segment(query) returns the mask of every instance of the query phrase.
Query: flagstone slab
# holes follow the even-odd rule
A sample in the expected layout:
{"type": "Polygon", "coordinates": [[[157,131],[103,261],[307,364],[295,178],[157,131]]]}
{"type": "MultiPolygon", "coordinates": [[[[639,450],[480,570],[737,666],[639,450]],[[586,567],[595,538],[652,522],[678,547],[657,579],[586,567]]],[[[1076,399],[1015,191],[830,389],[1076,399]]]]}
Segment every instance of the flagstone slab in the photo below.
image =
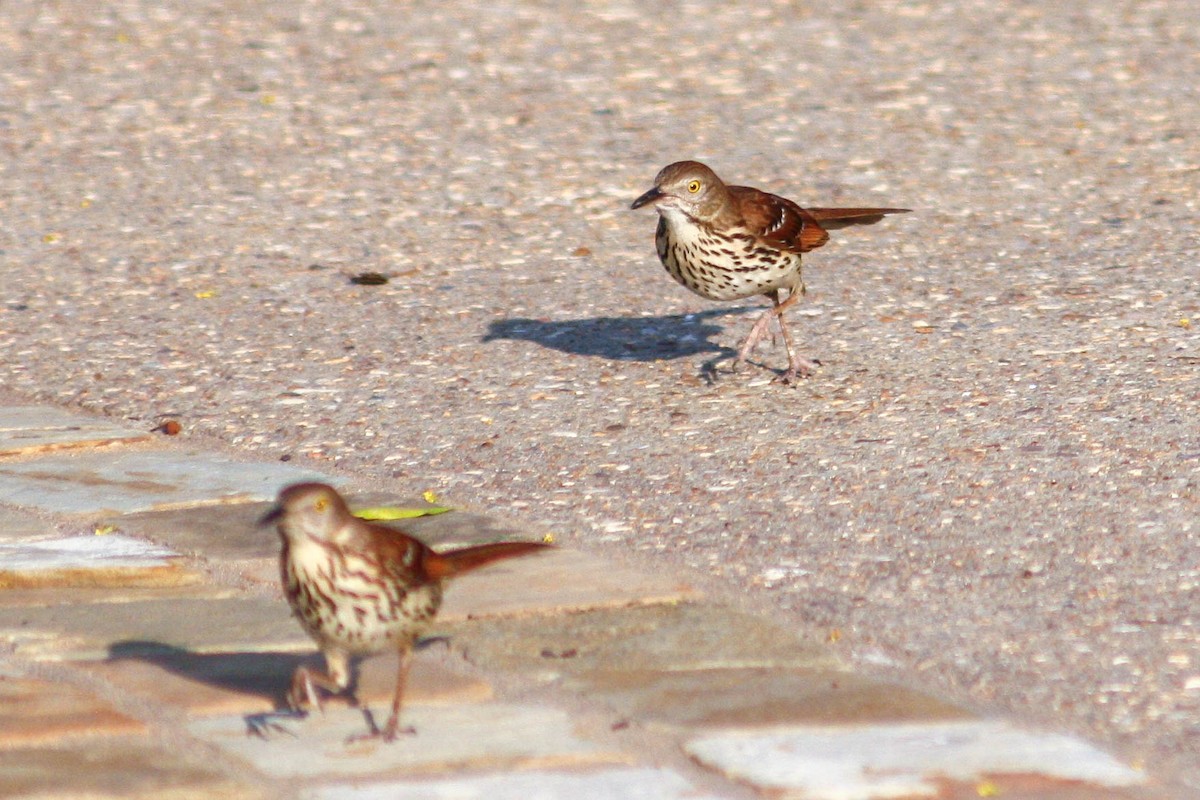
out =
{"type": "Polygon", "coordinates": [[[292,617],[285,601],[254,597],[220,599],[202,598],[169,598],[128,602],[116,606],[108,604],[0,607],[0,642],[8,642],[19,655],[41,660],[85,659],[96,660],[106,658],[115,647],[127,653],[143,646],[151,649],[166,646],[197,652],[247,652],[312,650],[312,643],[292,617]]]}
{"type": "MultiPolygon", "coordinates": [[[[145,645],[117,652],[110,660],[78,663],[74,666],[126,693],[199,717],[223,714],[259,714],[286,708],[285,695],[297,666],[324,669],[323,660],[318,653],[258,652],[197,653],[169,647],[153,648],[145,645]]],[[[494,693],[487,681],[457,672],[437,653],[419,652],[414,655],[404,699],[410,705],[440,705],[489,701],[494,693]]],[[[361,703],[384,710],[391,702],[399,660],[393,653],[364,660],[359,669],[357,696],[361,703]]],[[[346,701],[332,697],[328,702],[331,708],[346,701]]]]}
{"type": "MultiPolygon", "coordinates": [[[[279,541],[274,526],[262,527],[257,522],[274,506],[273,499],[264,502],[197,508],[170,509],[108,517],[102,521],[130,535],[140,536],[171,547],[183,553],[222,559],[247,559],[272,557],[278,553],[279,541]]],[[[515,539],[543,541],[545,533],[515,527],[485,515],[459,510],[410,519],[376,522],[412,535],[436,549],[515,539]]],[[[380,493],[358,494],[350,493],[345,497],[353,510],[376,506],[387,506],[416,511],[431,506],[423,500],[403,499],[380,493]]]]}
{"type": "Polygon", "coordinates": [[[808,800],[869,800],[902,797],[937,797],[944,781],[979,782],[991,776],[1037,776],[1056,781],[1076,781],[1100,787],[1130,787],[1146,782],[1146,776],[1076,737],[1024,730],[997,719],[888,725],[784,728],[763,732],[730,732],[695,738],[685,743],[685,751],[701,764],[766,793],[784,793],[808,800]]]}
{"type": "Polygon", "coordinates": [[[105,517],[100,522],[126,534],[149,540],[187,555],[214,561],[234,561],[252,559],[262,559],[274,565],[274,579],[278,580],[278,557],[280,549],[280,538],[274,526],[260,526],[259,521],[274,505],[273,500],[161,510],[105,517]]]}
{"type": "Polygon", "coordinates": [[[597,609],[659,604],[671,604],[698,598],[701,592],[669,573],[649,573],[622,566],[600,556],[576,550],[557,549],[517,559],[503,561],[455,579],[446,592],[441,618],[447,620],[480,616],[507,616],[574,612],[597,609]]]}
{"type": "Polygon", "coordinates": [[[272,500],[283,486],[300,481],[317,480],[337,484],[339,479],[280,463],[244,462],[215,454],[192,451],[99,450],[76,453],[56,453],[26,461],[0,462],[0,502],[66,514],[112,514],[213,504],[272,500]]]}
{"type": "MultiPolygon", "coordinates": [[[[242,596],[242,592],[231,587],[202,583],[184,583],[167,586],[92,586],[8,588],[0,592],[0,609],[9,608],[88,605],[93,604],[114,604],[143,601],[179,599],[227,599],[242,596]]],[[[110,609],[109,614],[123,613],[118,609],[110,609]]]]}
{"type": "Polygon", "coordinates": [[[643,768],[619,768],[572,773],[557,771],[533,771],[458,777],[418,782],[412,781],[369,784],[338,784],[320,787],[300,794],[306,800],[558,800],[569,798],[592,800],[717,800],[719,796],[698,790],[678,773],[667,769],[643,768]]]}
{"type": "Polygon", "coordinates": [[[566,681],[563,686],[605,703],[636,720],[690,728],[758,728],[792,724],[842,724],[964,719],[975,716],[965,709],[898,685],[875,681],[854,673],[824,669],[746,668],[721,668],[690,670],[652,670],[618,669],[585,673],[566,681]]]}
{"type": "Polygon", "coordinates": [[[84,689],[65,683],[11,675],[0,675],[0,749],[50,744],[72,737],[139,733],[146,730],[145,724],[118,711],[110,704],[84,689]]]}
{"type": "MultiPolygon", "coordinates": [[[[453,508],[449,512],[381,523],[399,528],[437,549],[468,546],[476,544],[516,539],[544,541],[549,532],[532,526],[462,508],[453,508]]],[[[373,506],[398,506],[404,508],[418,508],[428,505],[424,502],[400,499],[377,493],[363,493],[350,496],[351,508],[355,510],[373,506]]]]}
{"type": "MultiPolygon", "coordinates": [[[[416,730],[388,744],[379,740],[347,741],[368,730],[362,713],[350,708],[334,707],[300,720],[284,720],[279,723],[285,730],[266,737],[247,736],[246,721],[242,716],[213,717],[195,720],[186,727],[190,733],[247,762],[271,777],[357,777],[435,774],[464,769],[563,767],[628,762],[628,756],[578,736],[567,713],[555,708],[497,703],[483,703],[445,706],[414,706],[403,709],[402,724],[416,730]]],[[[380,709],[379,722],[386,716],[386,709],[380,709]]]]}
{"type": "Polygon", "coordinates": [[[216,798],[235,800],[253,800],[265,796],[261,789],[236,782],[216,766],[206,762],[207,754],[190,754],[164,751],[141,738],[115,738],[50,747],[11,749],[0,748],[0,797],[43,798],[74,798],[90,800],[209,800],[216,798]]]}
{"type": "Polygon", "coordinates": [[[537,674],[543,680],[562,680],[595,672],[641,670],[686,670],[771,667],[840,670],[842,662],[827,644],[804,639],[791,630],[714,602],[651,605],[529,617],[513,617],[460,621],[443,620],[436,625],[438,631],[450,634],[453,646],[466,648],[471,662],[484,668],[537,674]]]}
{"type": "MultiPolygon", "coordinates": [[[[669,574],[642,572],[581,551],[558,549],[523,558],[500,562],[452,581],[441,614],[442,619],[571,611],[642,604],[673,603],[701,596],[698,590],[669,574]]],[[[104,522],[125,534],[144,538],[196,557],[233,566],[243,576],[260,584],[279,584],[279,538],[274,529],[261,527],[256,523],[273,505],[266,502],[160,511],[104,518],[104,522]]],[[[387,524],[408,531],[439,549],[507,539],[538,539],[542,537],[510,529],[484,516],[453,511],[441,515],[387,524]]],[[[371,494],[353,504],[360,508],[368,504],[419,507],[420,501],[406,503],[371,494]]]]}
{"type": "Polygon", "coordinates": [[[44,406],[0,406],[0,456],[22,454],[31,454],[66,448],[94,447],[116,443],[132,443],[152,439],[153,435],[146,431],[139,431],[103,418],[92,417],[57,408],[44,406]]]}
{"type": "Polygon", "coordinates": [[[32,514],[16,509],[0,506],[0,543],[9,542],[21,542],[54,537],[59,535],[55,526],[48,521],[32,514]]]}
{"type": "Polygon", "coordinates": [[[174,551],[140,540],[117,534],[103,536],[91,535],[72,536],[21,542],[0,542],[0,588],[48,586],[105,586],[136,585],[141,586],[176,585],[199,580],[199,576],[186,568],[174,551]]]}
{"type": "MultiPolygon", "coordinates": [[[[274,559],[279,552],[279,539],[274,526],[263,527],[257,523],[274,506],[273,499],[269,501],[161,510],[106,517],[101,522],[130,535],[138,536],[167,546],[186,554],[221,560],[274,559]]],[[[511,539],[543,540],[544,534],[514,528],[484,515],[454,510],[434,516],[377,523],[409,533],[437,549],[511,539]]],[[[372,494],[348,494],[347,498],[353,510],[373,506],[388,506],[417,510],[431,505],[421,500],[397,499],[394,495],[372,494]]]]}

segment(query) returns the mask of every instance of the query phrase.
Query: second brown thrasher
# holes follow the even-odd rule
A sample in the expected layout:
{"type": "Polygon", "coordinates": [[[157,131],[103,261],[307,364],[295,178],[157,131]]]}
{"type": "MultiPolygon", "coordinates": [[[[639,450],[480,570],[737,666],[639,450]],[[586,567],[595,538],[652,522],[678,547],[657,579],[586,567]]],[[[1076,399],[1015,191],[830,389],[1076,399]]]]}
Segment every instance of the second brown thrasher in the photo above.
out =
{"type": "Polygon", "coordinates": [[[660,216],[656,234],[656,248],[663,265],[676,281],[702,297],[714,300],[734,300],[762,294],[770,298],[774,306],[758,318],[740,349],[735,365],[745,362],[767,332],[771,317],[777,318],[790,364],[780,378],[785,384],[810,373],[818,363],[800,357],[794,349],[783,313],[803,296],[805,289],[801,274],[801,254],[823,245],[828,239],[827,229],[878,222],[885,215],[910,211],[902,208],[802,208],[791,200],[750,187],[726,185],[707,165],[693,161],[680,161],[663,168],[654,180],[654,187],[632,202],[634,209],[653,203],[660,216]],[[789,290],[786,299],[779,300],[782,289],[789,290]]]}
{"type": "Polygon", "coordinates": [[[444,580],[497,561],[546,549],[550,546],[539,542],[507,542],[486,544],[438,553],[416,539],[394,529],[355,518],[342,497],[330,486],[318,483],[300,483],[281,490],[276,507],[262,517],[261,524],[276,522],[282,541],[280,564],[284,591],[296,617],[324,655],[327,674],[301,667],[296,670],[288,695],[289,706],[298,711],[323,706],[318,690],[344,694],[351,686],[350,658],[392,650],[399,653],[401,659],[389,718],[382,730],[374,726],[363,738],[395,739],[399,728],[399,718],[412,648],[441,607],[444,580]]]}

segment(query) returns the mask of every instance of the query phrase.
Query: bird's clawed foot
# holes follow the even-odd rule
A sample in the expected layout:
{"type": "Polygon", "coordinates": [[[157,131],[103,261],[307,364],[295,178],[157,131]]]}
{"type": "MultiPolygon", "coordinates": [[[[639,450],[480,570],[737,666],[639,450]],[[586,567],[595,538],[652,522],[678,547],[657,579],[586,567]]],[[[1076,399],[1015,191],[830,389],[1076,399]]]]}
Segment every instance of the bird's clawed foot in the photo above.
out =
{"type": "MultiPolygon", "coordinates": [[[[772,381],[787,385],[796,386],[801,379],[810,377],[822,365],[818,359],[809,359],[793,356],[789,353],[789,365],[787,369],[775,377],[772,381]]],[[[749,360],[740,354],[730,367],[730,373],[736,373],[739,367],[749,360]]]]}
{"type": "Polygon", "coordinates": [[[410,725],[400,729],[398,715],[392,715],[382,729],[378,727],[370,711],[364,707],[363,712],[369,729],[366,733],[353,735],[347,739],[347,744],[368,741],[381,740],[388,743],[392,742],[401,736],[407,736],[416,735],[416,729],[410,725]]]}
{"type": "Polygon", "coordinates": [[[295,732],[277,722],[276,719],[301,719],[307,716],[307,712],[290,710],[288,711],[277,711],[247,715],[243,718],[247,726],[245,735],[269,741],[275,734],[285,734],[294,738],[298,735],[295,732]]]}
{"type": "Polygon", "coordinates": [[[401,736],[416,735],[416,729],[411,726],[407,726],[390,733],[385,730],[376,730],[350,736],[346,739],[346,745],[356,744],[368,741],[381,741],[387,743],[393,742],[401,736]]]}
{"type": "Polygon", "coordinates": [[[789,367],[774,380],[787,385],[794,385],[799,379],[810,376],[820,364],[820,361],[805,359],[796,355],[792,339],[783,318],[783,312],[803,294],[798,292],[789,296],[788,300],[780,304],[775,297],[776,305],[766,311],[756,320],[738,353],[736,360],[731,368],[731,372],[735,372],[740,365],[748,361],[761,341],[770,333],[773,345],[776,343],[774,332],[770,330],[770,323],[773,318],[778,320],[779,329],[788,357],[789,367]]]}
{"type": "Polygon", "coordinates": [[[820,365],[820,360],[811,359],[793,358],[788,368],[774,380],[786,385],[796,386],[800,379],[810,377],[813,373],[820,365]]]}

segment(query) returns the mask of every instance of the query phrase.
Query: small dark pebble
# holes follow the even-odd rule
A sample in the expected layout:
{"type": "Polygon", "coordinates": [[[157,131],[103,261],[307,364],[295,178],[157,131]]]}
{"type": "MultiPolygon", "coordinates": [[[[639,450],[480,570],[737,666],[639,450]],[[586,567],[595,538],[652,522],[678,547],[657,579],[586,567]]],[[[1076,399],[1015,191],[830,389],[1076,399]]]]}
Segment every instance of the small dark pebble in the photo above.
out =
{"type": "Polygon", "coordinates": [[[162,433],[168,436],[177,436],[182,430],[182,425],[176,420],[172,419],[168,419],[159,424],[154,430],[162,433]]]}
{"type": "Polygon", "coordinates": [[[376,272],[365,272],[356,275],[350,278],[351,283],[357,285],[364,285],[368,286],[381,285],[388,283],[390,279],[386,275],[376,272]]]}
{"type": "Polygon", "coordinates": [[[540,654],[542,658],[558,658],[563,659],[572,658],[578,655],[577,649],[572,648],[556,652],[548,648],[544,648],[540,654]]]}

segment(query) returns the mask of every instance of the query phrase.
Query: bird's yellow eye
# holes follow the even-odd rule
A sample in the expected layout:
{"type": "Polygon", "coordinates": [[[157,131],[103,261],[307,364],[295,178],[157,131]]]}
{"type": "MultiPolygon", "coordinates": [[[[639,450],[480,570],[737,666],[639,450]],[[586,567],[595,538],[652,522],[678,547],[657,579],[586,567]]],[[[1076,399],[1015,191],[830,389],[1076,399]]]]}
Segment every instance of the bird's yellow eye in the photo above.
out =
{"type": "Polygon", "coordinates": [[[326,498],[319,498],[314,504],[314,509],[319,512],[323,512],[327,508],[329,504],[329,500],[326,498]]]}
{"type": "Polygon", "coordinates": [[[697,180],[691,180],[687,185],[687,189],[689,193],[698,193],[701,187],[701,182],[697,180]]]}

